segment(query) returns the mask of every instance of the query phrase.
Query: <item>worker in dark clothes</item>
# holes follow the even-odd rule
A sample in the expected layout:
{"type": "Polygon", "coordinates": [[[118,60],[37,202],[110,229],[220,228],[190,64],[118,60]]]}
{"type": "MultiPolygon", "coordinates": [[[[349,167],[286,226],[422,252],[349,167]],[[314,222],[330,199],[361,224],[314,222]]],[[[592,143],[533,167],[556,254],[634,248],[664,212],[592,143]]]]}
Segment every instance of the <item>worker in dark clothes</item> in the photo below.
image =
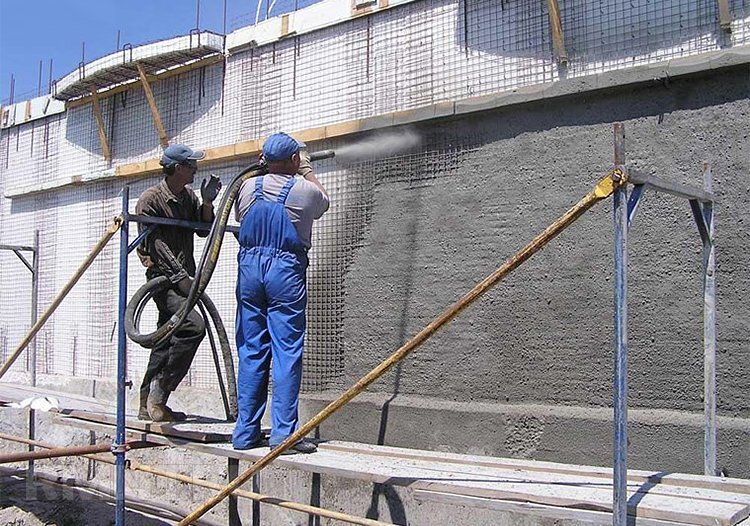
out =
{"type": "MultiPolygon", "coordinates": [[[[201,151],[194,151],[187,146],[177,144],[165,148],[160,163],[166,176],[159,184],[146,190],[140,197],[136,206],[136,214],[191,221],[213,222],[214,216],[213,202],[221,189],[221,181],[213,174],[201,184],[202,206],[193,190],[185,185],[193,183],[197,167],[197,161],[206,155],[201,151]]],[[[184,322],[169,338],[152,349],[140,391],[139,419],[158,421],[185,420],[185,414],[173,411],[167,405],[168,398],[188,372],[196,351],[204,337],[206,328],[203,318],[196,310],[192,310],[184,322]]],[[[182,307],[191,288],[196,269],[194,257],[193,230],[175,226],[157,225],[138,248],[138,254],[146,270],[147,279],[165,275],[172,284],[171,288],[164,289],[153,296],[159,312],[158,326],[162,326],[182,307]]],[[[139,230],[147,226],[139,223],[139,230]]]]}

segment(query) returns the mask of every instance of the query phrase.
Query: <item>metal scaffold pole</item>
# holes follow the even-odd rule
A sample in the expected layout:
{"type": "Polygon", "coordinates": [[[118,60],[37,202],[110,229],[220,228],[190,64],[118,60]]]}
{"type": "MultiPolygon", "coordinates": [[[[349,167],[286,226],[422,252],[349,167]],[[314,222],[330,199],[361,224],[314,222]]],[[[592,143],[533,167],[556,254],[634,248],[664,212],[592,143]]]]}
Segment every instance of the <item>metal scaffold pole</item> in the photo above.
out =
{"type": "MultiPolygon", "coordinates": [[[[31,320],[32,326],[36,324],[38,316],[39,265],[40,261],[39,254],[39,230],[35,230],[34,235],[34,240],[32,266],[32,286],[31,309],[31,320]]],[[[37,340],[35,337],[30,344],[29,364],[30,382],[32,387],[37,386],[37,372],[36,368],[37,360],[37,340]]],[[[28,438],[33,441],[36,437],[36,413],[34,409],[30,409],[28,417],[28,438]]],[[[28,461],[26,482],[28,491],[34,492],[34,459],[28,461]]],[[[29,445],[29,452],[34,451],[34,447],[29,445]]]]}
{"type": "Polygon", "coordinates": [[[127,367],[126,356],[126,347],[127,343],[124,325],[124,317],[127,303],[128,250],[129,228],[129,186],[124,186],[122,193],[122,221],[120,237],[119,299],[118,312],[118,348],[117,371],[117,403],[116,438],[112,450],[116,457],[116,499],[115,526],[124,526],[125,496],[125,395],[127,367]]]}
{"type": "MultiPolygon", "coordinates": [[[[704,450],[704,474],[713,476],[718,475],[717,468],[716,400],[716,314],[715,291],[716,286],[715,267],[713,201],[707,201],[702,204],[702,217],[705,225],[706,235],[702,236],[703,250],[703,282],[704,304],[704,401],[705,427],[704,450]]],[[[703,169],[704,191],[712,194],[712,172],[710,164],[704,163],[703,169]]]]}
{"type": "MultiPolygon", "coordinates": [[[[627,241],[628,219],[627,184],[619,184],[614,191],[613,221],[614,225],[614,395],[613,403],[614,407],[613,482],[613,526],[627,526],[627,376],[628,372],[627,359],[628,348],[627,335],[627,241]]],[[[622,123],[615,123],[614,128],[614,166],[625,174],[624,149],[624,129],[622,123]]]]}

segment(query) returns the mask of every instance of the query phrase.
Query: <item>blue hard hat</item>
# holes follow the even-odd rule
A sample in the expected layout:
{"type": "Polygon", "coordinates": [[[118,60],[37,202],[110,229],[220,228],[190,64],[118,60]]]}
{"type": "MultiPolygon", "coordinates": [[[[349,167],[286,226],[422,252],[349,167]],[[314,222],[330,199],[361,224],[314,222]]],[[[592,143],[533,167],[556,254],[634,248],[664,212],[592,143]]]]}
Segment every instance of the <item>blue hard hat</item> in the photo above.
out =
{"type": "Polygon", "coordinates": [[[187,146],[182,144],[175,144],[167,147],[163,152],[160,162],[161,166],[172,166],[178,164],[184,163],[189,160],[199,160],[205,158],[205,151],[193,150],[187,146]]]}
{"type": "Polygon", "coordinates": [[[268,161],[281,161],[289,159],[302,148],[305,147],[305,144],[296,140],[287,134],[282,132],[278,132],[268,137],[262,147],[263,157],[268,161]]]}

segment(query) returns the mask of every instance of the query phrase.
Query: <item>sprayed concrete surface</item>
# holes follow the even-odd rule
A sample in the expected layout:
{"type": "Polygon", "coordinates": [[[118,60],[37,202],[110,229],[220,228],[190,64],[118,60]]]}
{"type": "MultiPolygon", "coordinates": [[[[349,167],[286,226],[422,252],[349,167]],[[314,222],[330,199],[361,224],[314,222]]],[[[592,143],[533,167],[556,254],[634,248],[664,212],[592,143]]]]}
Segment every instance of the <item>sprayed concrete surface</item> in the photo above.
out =
{"type": "MultiPolygon", "coordinates": [[[[746,271],[750,238],[747,228],[750,195],[748,130],[750,126],[750,78],[747,67],[724,70],[718,74],[509,108],[421,129],[424,150],[434,149],[434,159],[420,166],[405,162],[402,175],[381,180],[372,188],[371,219],[346,278],[343,328],[345,344],[343,387],[353,383],[410,338],[588,192],[613,163],[612,122],[625,123],[627,164],[662,178],[702,187],[701,166],[705,160],[713,165],[717,254],[718,414],[739,419],[741,430],[734,440],[719,440],[719,465],[736,476],[750,477],[747,420],[750,416],[750,385],[745,372],[750,368],[750,316],[747,311],[750,278],[746,271]],[[455,147],[472,151],[452,156],[455,147]]],[[[519,456],[541,456],[535,441],[549,444],[545,458],[610,464],[610,424],[585,417],[587,409],[611,406],[613,353],[612,204],[611,199],[597,206],[369,389],[387,395],[416,395],[442,402],[576,406],[583,412],[577,424],[550,428],[531,415],[500,424],[504,451],[519,456]]],[[[631,444],[631,456],[648,467],[702,472],[702,427],[681,425],[678,412],[700,413],[703,408],[703,302],[700,240],[686,200],[648,191],[629,235],[630,408],[665,410],[663,420],[633,434],[654,439],[631,444]]],[[[422,443],[428,448],[451,442],[453,451],[471,447],[498,432],[463,408],[428,419],[424,408],[414,406],[403,415],[403,425],[392,425],[382,413],[371,422],[353,417],[347,426],[333,424],[323,429],[335,437],[370,428],[369,440],[390,443],[422,443]]]]}

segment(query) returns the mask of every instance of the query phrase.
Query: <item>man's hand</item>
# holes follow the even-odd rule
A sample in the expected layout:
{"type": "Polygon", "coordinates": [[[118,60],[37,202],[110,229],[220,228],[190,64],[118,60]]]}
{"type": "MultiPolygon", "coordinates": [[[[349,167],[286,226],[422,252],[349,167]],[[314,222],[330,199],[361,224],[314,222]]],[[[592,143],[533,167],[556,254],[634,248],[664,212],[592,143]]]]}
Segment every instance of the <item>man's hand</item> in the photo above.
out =
{"type": "Polygon", "coordinates": [[[177,284],[177,289],[178,293],[185,297],[188,297],[194,280],[189,277],[185,277],[180,280],[177,284]]]}
{"type": "Polygon", "coordinates": [[[202,201],[204,204],[213,202],[217,196],[222,186],[220,179],[215,175],[211,173],[209,178],[204,180],[201,185],[201,193],[202,201]]]}
{"type": "Polygon", "coordinates": [[[305,148],[299,150],[300,164],[297,173],[303,177],[305,177],[313,172],[312,168],[309,154],[305,148]]]}

